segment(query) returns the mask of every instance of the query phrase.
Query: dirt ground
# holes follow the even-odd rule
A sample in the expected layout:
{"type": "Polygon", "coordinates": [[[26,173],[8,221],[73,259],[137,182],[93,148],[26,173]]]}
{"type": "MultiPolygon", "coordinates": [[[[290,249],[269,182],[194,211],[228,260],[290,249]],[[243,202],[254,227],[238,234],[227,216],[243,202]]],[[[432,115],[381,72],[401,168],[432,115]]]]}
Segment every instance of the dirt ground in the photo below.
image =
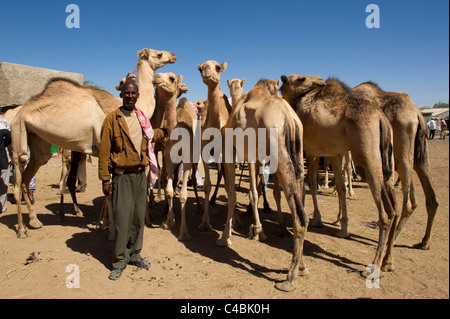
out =
{"type": "MultiPolygon", "coordinates": [[[[385,275],[380,282],[380,288],[367,288],[365,279],[350,269],[363,270],[373,261],[379,231],[360,224],[377,220],[377,213],[367,184],[355,182],[356,199],[348,200],[350,240],[333,237],[338,228],[332,224],[338,212],[338,201],[331,189],[323,190],[319,196],[319,203],[325,224],[323,228],[309,228],[304,247],[305,260],[310,273],[306,276],[297,278],[295,290],[287,294],[273,288],[276,281],[284,280],[291,260],[292,238],[278,237],[276,215],[260,212],[267,239],[262,242],[246,239],[250,217],[242,216],[246,226],[233,232],[233,245],[229,248],[217,247],[215,241],[223,231],[228,200],[222,187],[216,206],[211,208],[213,232],[201,232],[196,228],[201,219],[193,199],[189,200],[187,217],[192,241],[178,242],[179,226],[179,202],[176,198],[177,227],[170,231],[159,228],[145,228],[142,256],[152,263],[150,270],[141,270],[129,265],[116,283],[108,279],[113,243],[108,240],[108,231],[95,228],[102,204],[101,184],[97,177],[96,159],[87,165],[88,185],[86,193],[78,193],[78,200],[85,215],[84,219],[75,217],[69,194],[65,196],[66,221],[58,222],[56,214],[59,206],[59,191],[57,187],[61,171],[61,158],[53,157],[37,174],[36,203],[32,206],[45,226],[40,229],[30,229],[31,237],[22,240],[16,237],[17,215],[10,195],[7,212],[0,214],[0,298],[26,298],[78,299],[82,298],[219,299],[292,299],[315,298],[319,299],[388,298],[412,299],[417,298],[449,299],[449,140],[434,140],[430,142],[430,162],[433,181],[440,204],[434,225],[431,249],[427,251],[413,249],[413,245],[421,241],[425,231],[426,217],[424,194],[415,173],[414,178],[419,206],[407,224],[394,249],[396,271],[385,275]],[[65,279],[73,273],[69,265],[76,265],[80,273],[80,288],[67,288],[65,279]],[[26,262],[32,252],[37,258],[32,262],[26,262]]],[[[244,175],[238,197],[238,211],[246,211],[248,176],[244,175]]],[[[308,193],[306,200],[306,211],[312,215],[312,200],[308,193]]],[[[287,220],[291,220],[284,197],[282,207],[287,220]]],[[[267,197],[272,207],[276,205],[270,190],[267,197]]],[[[157,213],[163,213],[165,203],[156,205],[157,213]]],[[[401,200],[400,188],[397,188],[397,197],[401,200]]]]}

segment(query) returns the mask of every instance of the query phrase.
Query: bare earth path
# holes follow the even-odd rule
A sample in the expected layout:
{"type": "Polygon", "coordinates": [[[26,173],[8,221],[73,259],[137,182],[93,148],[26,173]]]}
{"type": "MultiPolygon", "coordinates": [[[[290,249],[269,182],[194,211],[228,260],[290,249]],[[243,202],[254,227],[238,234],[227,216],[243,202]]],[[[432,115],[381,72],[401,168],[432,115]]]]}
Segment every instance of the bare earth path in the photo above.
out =
{"type": "MultiPolygon", "coordinates": [[[[297,289],[289,294],[274,289],[274,281],[284,280],[291,257],[292,238],[281,238],[277,236],[276,214],[271,215],[261,212],[262,223],[268,238],[264,243],[245,239],[248,229],[235,230],[233,246],[229,248],[217,247],[214,242],[222,231],[226,216],[226,196],[222,187],[216,206],[212,208],[211,220],[214,231],[207,233],[197,231],[196,226],[200,223],[201,215],[196,212],[195,201],[190,199],[188,203],[187,219],[192,241],[182,243],[177,240],[179,225],[179,200],[175,200],[177,225],[172,232],[157,228],[146,228],[142,255],[152,263],[151,269],[145,272],[129,265],[118,282],[108,280],[112,242],[108,242],[108,230],[95,229],[102,203],[101,183],[97,180],[97,166],[88,163],[88,187],[85,193],[78,194],[80,206],[87,217],[81,219],[74,216],[72,204],[66,204],[66,221],[58,222],[56,216],[59,198],[57,185],[61,171],[61,159],[55,156],[38,172],[35,210],[44,225],[43,229],[31,230],[31,238],[17,239],[15,230],[17,219],[15,206],[9,201],[7,211],[0,215],[0,298],[148,298],[152,299],[183,298],[208,299],[249,298],[253,299],[354,298],[449,298],[449,139],[430,141],[430,163],[433,180],[440,204],[434,224],[431,251],[416,250],[411,247],[421,241],[427,223],[424,197],[418,178],[413,175],[419,206],[405,227],[394,250],[396,272],[386,274],[380,283],[380,288],[367,288],[364,278],[348,269],[363,270],[372,261],[379,231],[360,224],[377,220],[377,214],[367,184],[355,182],[356,200],[348,200],[350,239],[342,239],[331,236],[339,227],[331,225],[338,213],[338,201],[330,188],[319,195],[319,203],[325,224],[324,228],[309,228],[305,243],[305,258],[310,274],[297,279],[297,289]],[[68,289],[65,278],[71,274],[65,270],[68,265],[77,265],[80,271],[80,287],[68,289]],[[27,259],[33,251],[37,259],[27,263],[27,259]]],[[[238,210],[245,211],[248,198],[245,191],[238,191],[238,210]]],[[[306,200],[306,211],[312,215],[312,200],[308,193],[306,200]]],[[[291,219],[283,196],[282,203],[287,222],[291,219]]],[[[248,189],[248,175],[244,175],[241,187],[248,189]]],[[[267,196],[272,207],[276,205],[270,190],[267,196]]],[[[243,216],[243,221],[250,226],[250,217],[243,216]]],[[[157,205],[158,212],[163,212],[164,203],[157,205]]],[[[400,190],[397,189],[398,200],[402,200],[400,190]]]]}

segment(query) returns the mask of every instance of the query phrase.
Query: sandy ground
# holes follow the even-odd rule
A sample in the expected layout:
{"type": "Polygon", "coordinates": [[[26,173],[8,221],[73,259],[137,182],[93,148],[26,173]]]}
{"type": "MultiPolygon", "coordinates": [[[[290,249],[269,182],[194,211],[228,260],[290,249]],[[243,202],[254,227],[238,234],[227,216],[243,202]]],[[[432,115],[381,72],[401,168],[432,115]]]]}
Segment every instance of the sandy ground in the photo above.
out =
{"type": "MultiPolygon", "coordinates": [[[[325,224],[323,228],[308,228],[304,251],[309,274],[296,280],[297,289],[288,294],[274,289],[274,282],[285,279],[291,258],[292,238],[282,238],[278,236],[275,214],[260,213],[267,238],[262,242],[246,239],[250,218],[243,216],[246,227],[233,231],[233,245],[229,248],[218,247],[214,243],[223,230],[226,215],[227,199],[222,187],[216,206],[211,209],[213,232],[200,232],[196,228],[201,219],[192,198],[188,204],[188,224],[192,240],[187,242],[178,242],[179,226],[179,202],[176,198],[177,227],[170,231],[159,228],[146,228],[142,255],[153,264],[150,270],[141,270],[129,265],[118,282],[108,280],[113,243],[108,240],[108,231],[95,228],[102,204],[101,184],[97,178],[96,160],[88,166],[88,187],[86,192],[78,194],[79,205],[85,214],[84,218],[75,218],[70,196],[66,195],[65,222],[57,222],[59,195],[58,185],[61,169],[61,158],[53,157],[37,174],[36,204],[32,206],[45,227],[30,230],[31,237],[22,240],[16,237],[17,218],[15,205],[9,202],[7,211],[0,215],[0,298],[69,298],[138,298],[161,299],[182,298],[207,299],[250,298],[254,299],[353,298],[449,298],[449,139],[430,141],[430,162],[433,180],[440,204],[434,225],[431,249],[427,251],[417,250],[411,247],[422,240],[426,224],[426,215],[424,195],[416,174],[414,178],[419,206],[407,224],[394,249],[396,271],[385,275],[380,282],[380,288],[368,288],[364,278],[348,269],[363,270],[373,260],[379,231],[360,224],[377,220],[377,213],[367,184],[355,182],[356,199],[348,201],[350,239],[342,239],[332,236],[338,228],[332,225],[338,211],[337,198],[330,189],[321,191],[319,203],[325,224]],[[70,265],[74,265],[80,272],[79,288],[67,288],[66,278],[74,274],[70,265]],[[25,262],[32,252],[37,258],[32,262],[25,262]]],[[[248,186],[248,176],[244,175],[238,197],[238,210],[244,213],[248,200],[246,190],[248,186]]],[[[309,214],[313,212],[311,196],[306,196],[306,209],[309,214]]],[[[284,197],[282,207],[287,219],[291,220],[284,197]]],[[[163,212],[165,204],[160,202],[156,207],[157,213],[163,212]]],[[[271,207],[276,205],[270,191],[268,197],[271,207]]],[[[399,200],[401,195],[398,187],[397,194],[399,200]]]]}

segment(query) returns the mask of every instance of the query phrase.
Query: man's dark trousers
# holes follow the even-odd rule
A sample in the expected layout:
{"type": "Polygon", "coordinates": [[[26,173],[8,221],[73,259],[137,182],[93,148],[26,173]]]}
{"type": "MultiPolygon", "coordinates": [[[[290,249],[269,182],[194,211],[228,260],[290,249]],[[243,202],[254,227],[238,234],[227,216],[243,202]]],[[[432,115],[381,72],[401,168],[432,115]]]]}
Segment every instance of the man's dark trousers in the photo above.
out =
{"type": "Polygon", "coordinates": [[[116,233],[116,242],[113,257],[113,268],[123,268],[130,262],[135,262],[141,259],[140,251],[143,245],[143,235],[145,223],[145,219],[147,192],[147,180],[145,172],[143,171],[139,173],[124,173],[113,181],[112,203],[113,209],[113,215],[116,233]]]}

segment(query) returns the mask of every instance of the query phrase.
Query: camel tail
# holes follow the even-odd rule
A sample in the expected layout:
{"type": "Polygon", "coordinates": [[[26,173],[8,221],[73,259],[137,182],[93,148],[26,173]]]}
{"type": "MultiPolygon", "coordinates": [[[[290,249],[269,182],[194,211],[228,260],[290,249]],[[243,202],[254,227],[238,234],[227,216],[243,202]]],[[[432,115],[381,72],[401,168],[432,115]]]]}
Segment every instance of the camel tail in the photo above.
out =
{"type": "Polygon", "coordinates": [[[393,150],[392,133],[388,120],[383,118],[380,122],[380,149],[382,160],[382,168],[383,174],[385,181],[389,180],[392,176],[394,171],[393,150]]]}
{"type": "Polygon", "coordinates": [[[414,150],[414,163],[417,164],[426,164],[428,157],[427,131],[426,121],[425,121],[424,117],[420,114],[419,113],[418,118],[419,124],[416,132],[414,150]]]}
{"type": "MultiPolygon", "coordinates": [[[[289,155],[290,161],[292,168],[295,173],[295,177],[296,181],[303,181],[303,166],[302,141],[300,133],[300,129],[295,126],[291,126],[286,123],[284,127],[285,139],[285,143],[287,151],[289,155]]],[[[298,192],[294,191],[295,187],[289,190],[293,199],[295,212],[299,218],[300,223],[302,227],[306,227],[309,221],[306,213],[303,206],[301,198],[298,192]]]]}
{"type": "Polygon", "coordinates": [[[302,152],[300,130],[294,129],[286,123],[284,127],[285,138],[285,142],[286,148],[292,162],[295,174],[296,179],[302,178],[303,170],[302,152]]]}

